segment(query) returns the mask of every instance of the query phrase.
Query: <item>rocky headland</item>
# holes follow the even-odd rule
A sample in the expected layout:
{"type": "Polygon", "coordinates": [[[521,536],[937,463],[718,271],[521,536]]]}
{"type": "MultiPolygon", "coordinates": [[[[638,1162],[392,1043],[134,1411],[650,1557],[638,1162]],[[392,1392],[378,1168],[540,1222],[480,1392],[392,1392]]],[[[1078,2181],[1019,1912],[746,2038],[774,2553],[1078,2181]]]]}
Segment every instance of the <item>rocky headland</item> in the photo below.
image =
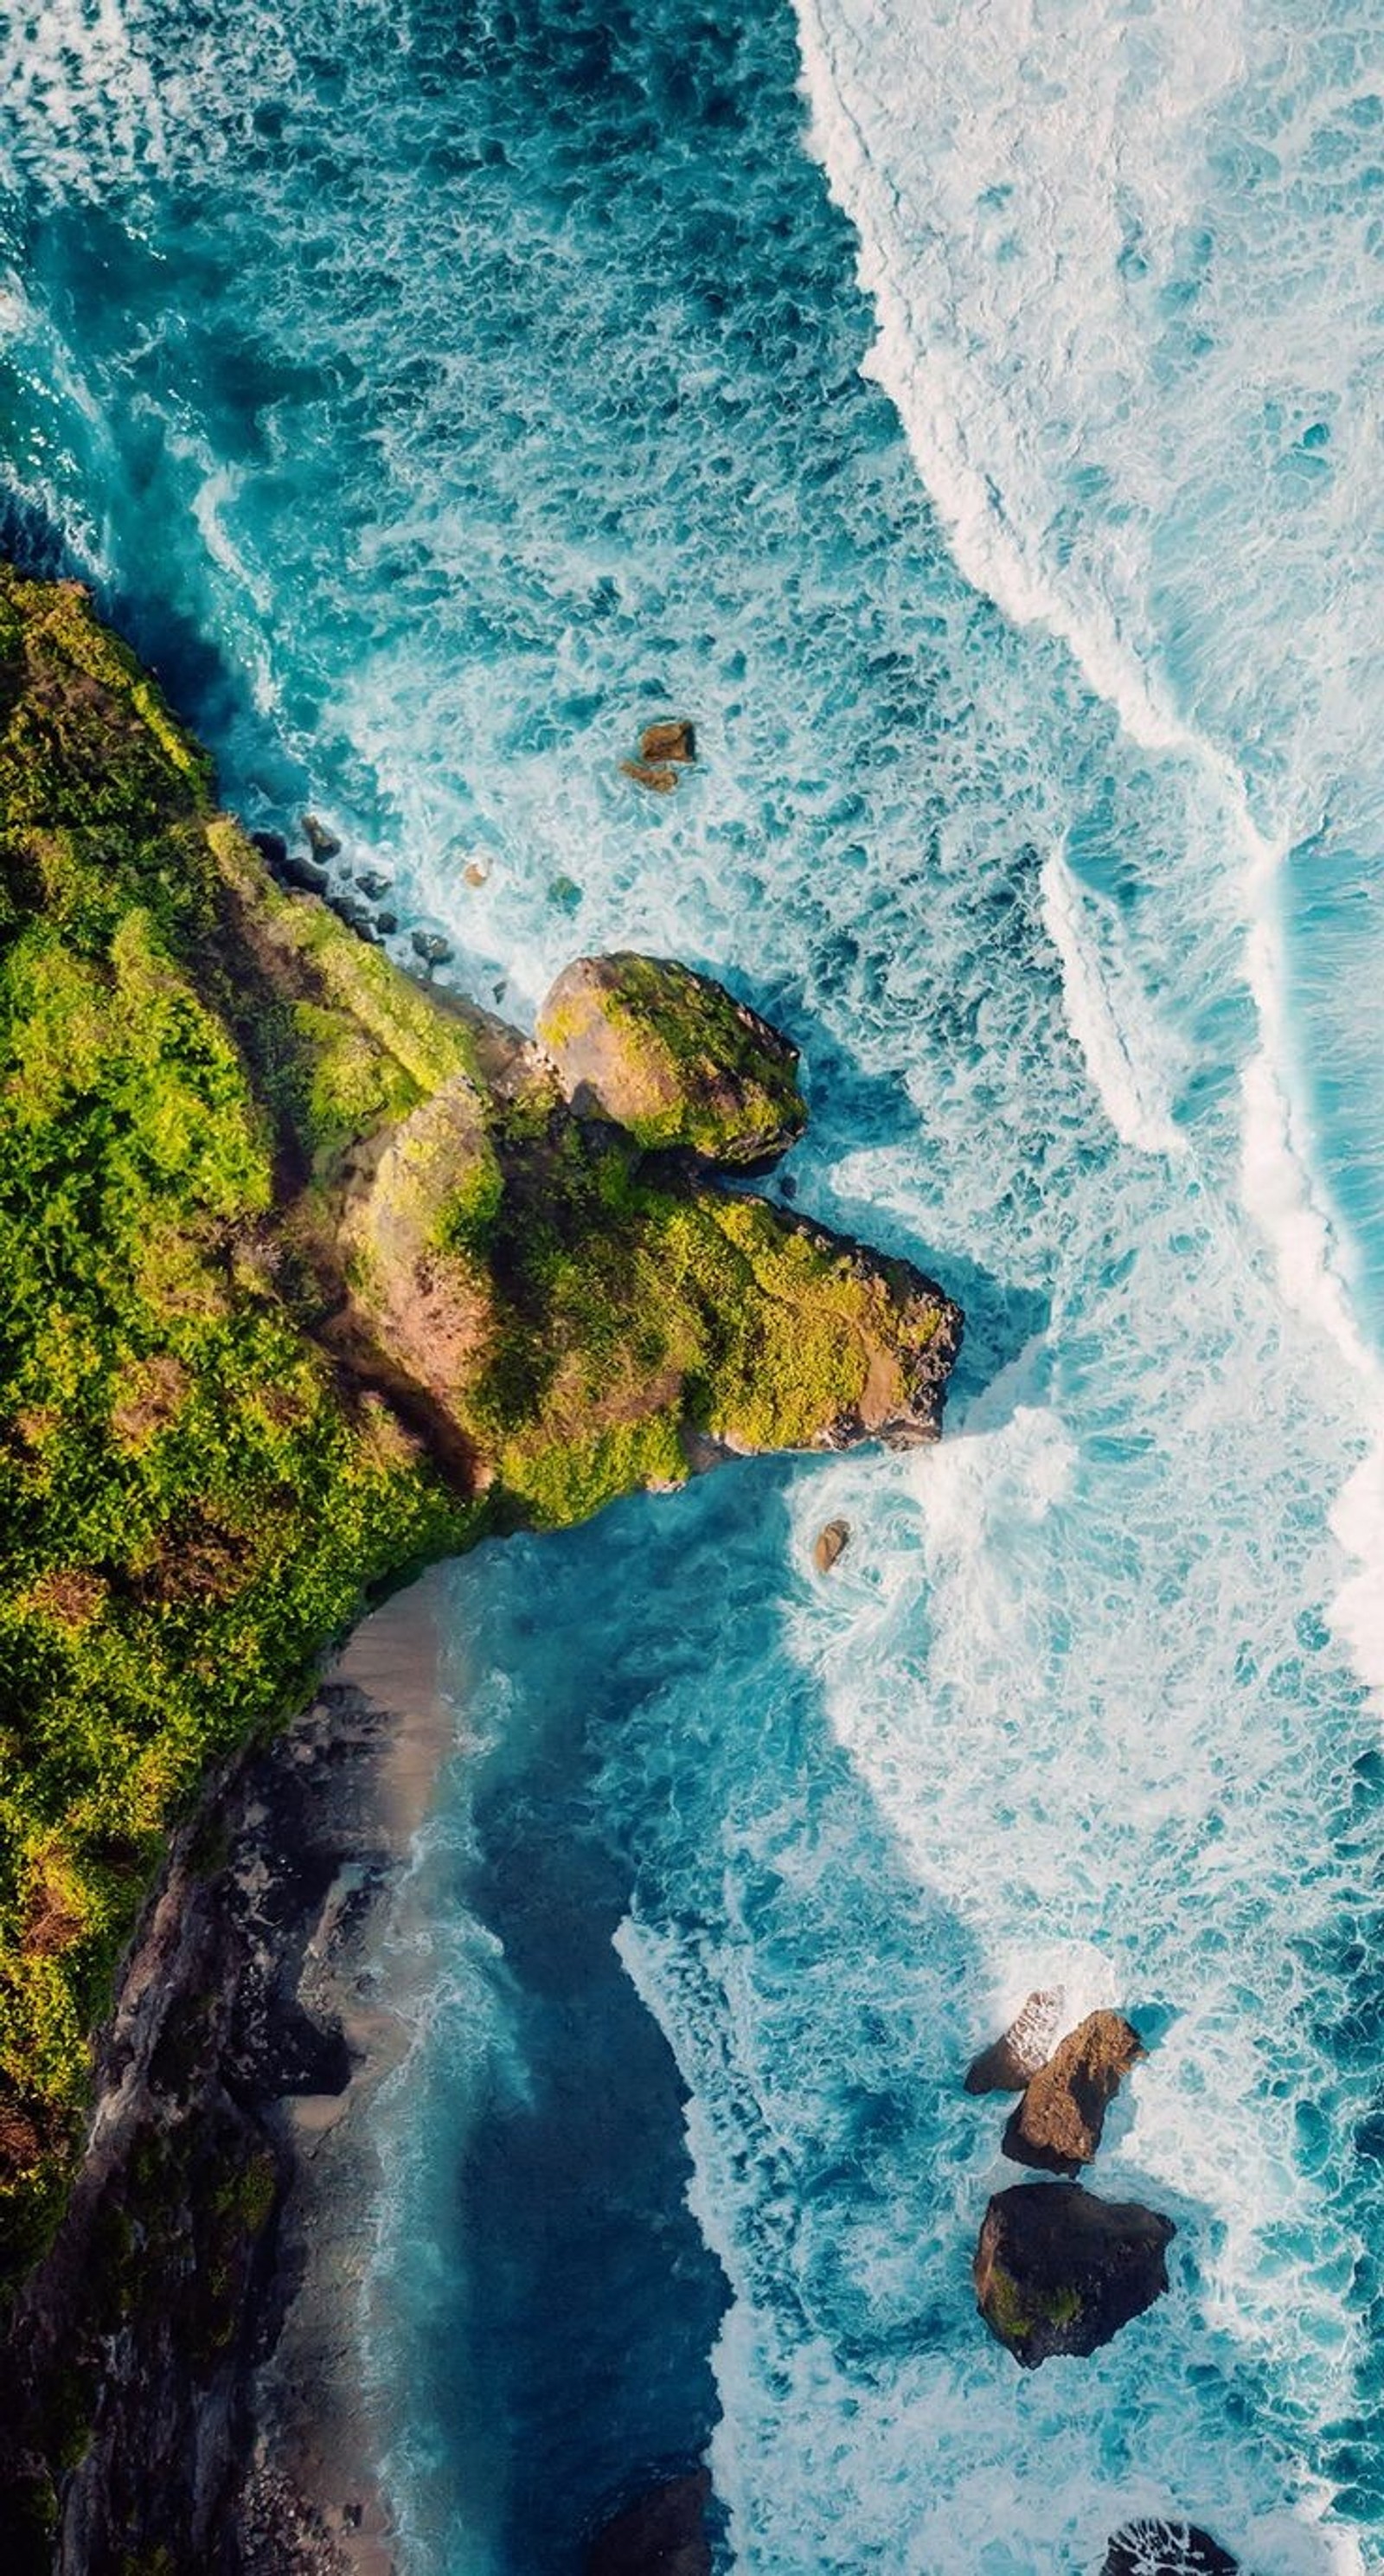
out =
{"type": "Polygon", "coordinates": [[[706,977],[644,957],[580,960],[548,998],[539,1043],[405,974],[369,939],[216,808],[207,762],[79,588],[0,575],[0,1011],[6,1134],[0,1164],[0,1675],[0,2270],[7,2310],[0,2471],[14,2569],[369,2567],[371,2498],[280,2481],[273,2429],[291,2420],[297,2468],[312,2451],[301,2391],[327,2369],[301,2285],[315,2227],[303,2104],[341,2102],[369,2049],[344,2002],[391,1837],[378,1820],[398,1709],[339,1680],[312,1700],[323,1653],[385,1586],[491,1532],[560,1526],[735,1452],[935,1438],[962,1319],[934,1282],[718,1178],[760,1168],[799,1133],[805,1113],[792,1046],[706,977]],[[315,1984],[326,1957],[345,1962],[346,1987],[315,1984]],[[283,2341],[312,2360],[273,2376],[283,2341]]]}

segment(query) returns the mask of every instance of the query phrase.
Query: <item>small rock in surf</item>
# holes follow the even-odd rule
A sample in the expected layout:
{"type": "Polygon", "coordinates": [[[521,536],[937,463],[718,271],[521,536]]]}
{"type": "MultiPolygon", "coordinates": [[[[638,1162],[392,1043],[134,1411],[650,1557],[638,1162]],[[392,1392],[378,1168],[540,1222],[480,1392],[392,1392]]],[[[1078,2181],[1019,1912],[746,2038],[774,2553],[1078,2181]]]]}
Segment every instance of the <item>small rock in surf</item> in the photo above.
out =
{"type": "Polygon", "coordinates": [[[1032,1990],[1012,2024],[1000,2038],[980,2052],[971,2063],[964,2080],[964,2089],[975,2096],[991,2092],[1021,2092],[1049,2058],[1065,2000],[1061,1989],[1032,1990]]]}

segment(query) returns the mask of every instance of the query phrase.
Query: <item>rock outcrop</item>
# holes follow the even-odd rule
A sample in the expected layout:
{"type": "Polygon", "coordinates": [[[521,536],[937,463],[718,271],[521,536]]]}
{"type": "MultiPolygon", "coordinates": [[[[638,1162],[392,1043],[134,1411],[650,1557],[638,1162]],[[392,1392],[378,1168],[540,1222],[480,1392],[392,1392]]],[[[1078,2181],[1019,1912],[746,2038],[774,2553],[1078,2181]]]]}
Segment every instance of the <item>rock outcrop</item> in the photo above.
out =
{"type": "Polygon", "coordinates": [[[1136,2031],[1121,2015],[1103,2010],[1091,2014],[1061,2042],[1049,2060],[1032,2076],[1004,2131],[1003,2149],[1009,2159],[1048,2172],[1072,2176],[1094,2159],[1101,2141],[1105,2114],[1124,2076],[1146,2053],[1136,2031]]]}
{"type": "Polygon", "coordinates": [[[1185,2522],[1171,2522],[1158,2518],[1144,2518],[1127,2525],[1111,2539],[1101,2576],[1239,2576],[1238,2562],[1206,2532],[1185,2522]]]}
{"type": "Polygon", "coordinates": [[[701,2470],[658,2486],[613,2518],[597,2536],[586,2559],[586,2576],[710,2576],[712,2557],[705,2529],[705,2512],[712,2488],[709,2472],[701,2470]]]}
{"type": "Polygon", "coordinates": [[[1022,2091],[1047,2060],[1062,2013],[1063,1997],[1059,1989],[1031,1991],[1016,2018],[1002,2036],[974,2057],[963,2082],[969,2095],[1022,2091]]]}
{"type": "MultiPolygon", "coordinates": [[[[0,1069],[8,1125],[1,1167],[0,1620],[5,1639],[6,1834],[0,1842],[0,2295],[12,2295],[53,2236],[76,2162],[91,2086],[90,2036],[118,1957],[202,1775],[305,1700],[321,1652],[400,1571],[516,1526],[559,1527],[730,1451],[935,1438],[962,1320],[922,1274],[719,1182],[706,1157],[737,1168],[791,1140],[803,1118],[792,1046],[707,979],[640,960],[587,961],[584,978],[626,997],[626,1070],[655,1065],[623,1126],[618,1102],[568,1100],[551,1063],[513,1029],[407,976],[311,893],[288,892],[213,797],[209,765],[78,586],[26,582],[0,568],[0,1069]]],[[[32,2488],[42,2514],[90,2430],[94,2375],[49,2350],[53,2388],[29,2388],[32,2488]]],[[[248,2267],[262,2180],[228,2183],[248,2267]]],[[[197,2220],[220,2278],[217,2184],[197,2220]]],[[[413,940],[427,967],[451,955],[440,931],[413,940]]],[[[111,2297],[123,2298],[120,2246],[110,2246],[111,2297]]]]}
{"type": "Polygon", "coordinates": [[[1165,2251],[1175,2232],[1172,2221],[1135,2203],[1108,2203],[1073,2183],[1012,2186],[990,2199],[973,2266],[978,2306],[988,2325],[1023,2368],[1034,2368],[1053,2356],[1091,2354],[1168,2290],[1165,2251]]]}
{"type": "Polygon", "coordinates": [[[556,1068],[565,1095],[578,1115],[608,1119],[628,1131],[645,1150],[683,1149],[724,1166],[760,1167],[785,1151],[801,1135],[808,1113],[797,1084],[798,1050],[714,980],[671,961],[623,953],[578,959],[559,976],[539,1010],[536,1036],[556,1068]]]}
{"type": "Polygon", "coordinates": [[[851,1536],[850,1524],[843,1519],[833,1519],[825,1524],[818,1534],[813,1547],[813,1561],[818,1571],[824,1575],[830,1572],[839,1561],[849,1544],[851,1536]]]}

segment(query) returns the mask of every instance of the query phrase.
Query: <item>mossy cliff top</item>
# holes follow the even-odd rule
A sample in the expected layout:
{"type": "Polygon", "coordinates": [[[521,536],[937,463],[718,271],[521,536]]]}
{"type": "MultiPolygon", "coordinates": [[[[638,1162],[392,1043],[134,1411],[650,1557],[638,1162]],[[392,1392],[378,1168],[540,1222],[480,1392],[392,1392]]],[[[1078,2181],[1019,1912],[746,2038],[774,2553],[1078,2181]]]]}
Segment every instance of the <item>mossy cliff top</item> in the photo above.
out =
{"type": "Polygon", "coordinates": [[[797,1083],[798,1051],[787,1039],[713,980],[676,963],[625,952],[577,960],[562,972],[540,1007],[536,1031],[577,1111],[615,1121],[646,1150],[684,1148],[712,1162],[753,1167],[776,1159],[802,1134],[808,1112],[797,1083]]]}
{"type": "Polygon", "coordinates": [[[33,2252],[57,2203],[88,2085],[88,2039],[167,1830],[207,1769],[301,1698],[321,1649],[353,1619],[369,1586],[493,1529],[570,1523],[631,1488],[679,1481],[700,1444],[761,1448],[934,1435],[961,1319],[931,1283],[681,1165],[646,1161],[638,1134],[578,1117],[548,1059],[498,1023],[421,990],[312,897],[281,893],[236,825],[215,811],[207,763],[81,592],[0,574],[0,1874],[0,2275],[33,2252]]]}

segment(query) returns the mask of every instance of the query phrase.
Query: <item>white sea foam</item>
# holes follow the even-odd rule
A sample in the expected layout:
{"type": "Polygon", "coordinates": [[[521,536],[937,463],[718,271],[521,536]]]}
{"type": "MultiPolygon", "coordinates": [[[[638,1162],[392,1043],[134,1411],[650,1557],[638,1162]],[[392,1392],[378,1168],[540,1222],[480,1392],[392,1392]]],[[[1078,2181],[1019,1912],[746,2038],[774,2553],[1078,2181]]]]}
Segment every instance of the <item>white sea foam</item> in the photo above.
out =
{"type": "Polygon", "coordinates": [[[1053,851],[1045,861],[1041,881],[1045,925],[1061,960],[1066,1017],[1115,1131],[1126,1142],[1151,1152],[1173,1153],[1181,1150],[1181,1137],[1168,1112],[1167,1087],[1156,1066],[1140,1059],[1148,1047],[1135,1032],[1130,1000],[1146,1022],[1152,1017],[1144,995],[1129,997],[1127,976],[1117,982],[1118,968],[1102,955],[1099,934],[1093,929],[1080,890],[1061,852],[1053,851]]]}

